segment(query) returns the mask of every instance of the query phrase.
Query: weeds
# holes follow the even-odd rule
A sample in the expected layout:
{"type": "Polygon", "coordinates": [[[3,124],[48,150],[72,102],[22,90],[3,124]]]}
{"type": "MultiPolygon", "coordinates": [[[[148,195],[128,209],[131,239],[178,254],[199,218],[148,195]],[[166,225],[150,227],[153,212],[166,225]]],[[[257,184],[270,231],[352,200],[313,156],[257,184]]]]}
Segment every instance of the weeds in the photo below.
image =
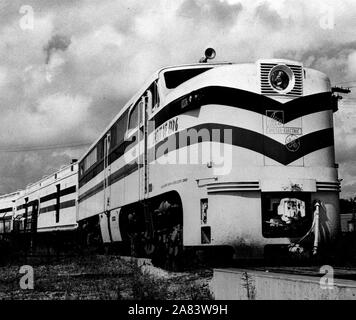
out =
{"type": "Polygon", "coordinates": [[[153,276],[133,262],[127,262],[116,256],[106,256],[94,255],[92,256],[81,256],[69,259],[65,259],[47,264],[34,265],[34,290],[20,290],[19,283],[20,276],[18,265],[0,267],[0,299],[10,300],[14,299],[55,300],[76,300],[80,299],[99,300],[168,300],[172,299],[199,300],[208,300],[212,299],[207,283],[208,276],[202,277],[198,274],[170,274],[166,276],[153,276]]]}

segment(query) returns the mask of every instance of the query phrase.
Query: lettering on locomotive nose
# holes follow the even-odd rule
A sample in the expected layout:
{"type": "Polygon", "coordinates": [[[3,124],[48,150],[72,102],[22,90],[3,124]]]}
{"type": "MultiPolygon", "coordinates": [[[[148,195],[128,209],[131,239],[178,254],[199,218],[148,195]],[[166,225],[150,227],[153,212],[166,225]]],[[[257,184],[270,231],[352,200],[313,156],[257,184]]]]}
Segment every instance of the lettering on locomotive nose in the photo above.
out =
{"type": "Polygon", "coordinates": [[[178,131],[179,126],[178,125],[178,117],[169,120],[164,123],[155,130],[154,137],[155,143],[156,143],[164,139],[169,135],[178,131]]]}
{"type": "Polygon", "coordinates": [[[279,134],[298,135],[302,135],[302,128],[300,127],[288,127],[284,125],[284,111],[282,110],[266,110],[265,133],[268,134],[279,134]]]}
{"type": "Polygon", "coordinates": [[[286,147],[289,151],[294,152],[298,151],[300,147],[300,140],[296,135],[292,135],[292,134],[287,136],[285,141],[286,147]]]}

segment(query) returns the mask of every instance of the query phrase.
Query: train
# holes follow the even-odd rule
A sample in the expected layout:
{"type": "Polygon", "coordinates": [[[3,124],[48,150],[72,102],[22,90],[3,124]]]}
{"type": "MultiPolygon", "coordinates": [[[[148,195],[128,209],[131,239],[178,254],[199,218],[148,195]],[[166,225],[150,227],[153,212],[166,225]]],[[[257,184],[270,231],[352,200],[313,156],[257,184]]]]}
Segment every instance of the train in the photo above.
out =
{"type": "Polygon", "coordinates": [[[335,162],[333,115],[338,109],[329,78],[319,71],[305,67],[302,63],[285,59],[262,59],[252,63],[212,62],[216,51],[210,47],[198,63],[166,67],[155,72],[144,85],[121,109],[98,138],[78,160],[20,191],[0,197],[0,232],[3,239],[10,235],[31,243],[48,234],[77,234],[85,246],[97,242],[106,247],[117,246],[129,255],[151,257],[162,260],[177,259],[187,249],[223,251],[231,252],[234,258],[259,259],[271,253],[290,254],[305,252],[315,254],[335,241],[340,230],[339,205],[340,181],[338,177],[338,166],[335,162]]]}

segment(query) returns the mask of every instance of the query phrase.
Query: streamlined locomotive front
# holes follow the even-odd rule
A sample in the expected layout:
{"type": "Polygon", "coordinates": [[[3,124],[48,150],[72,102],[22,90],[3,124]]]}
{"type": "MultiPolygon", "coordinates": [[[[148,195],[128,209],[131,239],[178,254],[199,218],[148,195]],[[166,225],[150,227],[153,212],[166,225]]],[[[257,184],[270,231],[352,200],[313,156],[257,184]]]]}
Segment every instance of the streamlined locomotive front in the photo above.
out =
{"type": "Polygon", "coordinates": [[[319,246],[331,242],[336,236],[338,229],[338,200],[339,184],[334,156],[333,119],[334,106],[329,81],[324,75],[314,70],[306,69],[300,64],[292,61],[271,60],[257,62],[257,74],[259,84],[247,91],[231,92],[236,95],[235,111],[231,111],[231,105],[225,107],[231,112],[236,112],[236,117],[246,117],[246,122],[254,125],[242,127],[234,125],[232,129],[233,142],[232,153],[233,165],[230,175],[222,177],[221,181],[211,184],[207,187],[213,221],[220,226],[213,241],[231,242],[236,249],[237,255],[258,256],[286,244],[292,252],[305,247],[316,253],[319,246]],[[223,217],[229,217],[229,224],[222,226],[223,217]],[[245,141],[236,137],[242,134],[246,137],[245,141]],[[214,213],[220,218],[214,217],[214,213]],[[249,96],[244,99],[243,95],[249,96]]]}
{"type": "MultiPolygon", "coordinates": [[[[153,185],[158,184],[169,190],[163,180],[182,181],[170,189],[177,190],[182,200],[184,219],[183,239],[186,246],[233,246],[237,257],[262,257],[267,251],[284,247],[292,252],[309,249],[316,253],[321,246],[334,240],[339,229],[339,184],[334,154],[333,113],[336,109],[328,78],[318,71],[306,68],[301,64],[292,60],[261,60],[254,64],[239,64],[223,65],[206,70],[177,87],[166,100],[166,108],[173,104],[181,108],[176,117],[179,127],[175,141],[183,138],[180,133],[194,130],[197,137],[195,143],[181,141],[173,143],[172,151],[167,153],[179,159],[186,157],[186,153],[202,152],[200,165],[190,163],[182,169],[176,166],[173,174],[162,166],[160,170],[167,173],[164,178],[152,176],[153,185]],[[204,152],[204,144],[209,144],[208,152],[204,152]]],[[[157,160],[162,155],[156,154],[157,160]]]]}

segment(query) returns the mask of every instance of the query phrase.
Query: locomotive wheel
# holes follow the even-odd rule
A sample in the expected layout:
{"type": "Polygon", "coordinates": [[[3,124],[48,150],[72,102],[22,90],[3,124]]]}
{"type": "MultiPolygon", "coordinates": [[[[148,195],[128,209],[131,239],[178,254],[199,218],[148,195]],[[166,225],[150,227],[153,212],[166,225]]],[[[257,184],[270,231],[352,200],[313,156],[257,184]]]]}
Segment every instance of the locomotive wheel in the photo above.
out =
{"type": "Polygon", "coordinates": [[[179,269],[181,262],[181,258],[183,250],[182,241],[182,230],[180,225],[176,225],[173,229],[173,230],[168,238],[167,249],[167,258],[168,268],[173,270],[175,271],[179,269]]]}
{"type": "Polygon", "coordinates": [[[156,204],[150,209],[157,208],[147,216],[139,206],[124,209],[121,214],[120,228],[126,231],[122,234],[124,245],[128,254],[135,257],[142,257],[151,258],[154,265],[170,269],[176,269],[181,259],[183,249],[182,242],[182,211],[179,199],[171,197],[154,203],[156,204]]]}
{"type": "Polygon", "coordinates": [[[161,230],[159,235],[157,236],[156,241],[155,249],[151,256],[153,261],[153,264],[166,269],[175,271],[179,269],[181,265],[182,259],[183,248],[181,238],[182,240],[182,230],[180,224],[168,230],[161,230]]]}
{"type": "Polygon", "coordinates": [[[156,202],[157,206],[152,215],[154,227],[153,241],[154,247],[146,246],[154,249],[151,253],[150,251],[153,264],[166,269],[176,269],[179,264],[179,261],[182,255],[182,226],[181,228],[182,220],[182,210],[179,199],[171,197],[167,197],[166,199],[162,199],[159,203],[156,202]]]}
{"type": "Polygon", "coordinates": [[[153,241],[154,240],[149,237],[148,236],[146,232],[143,237],[143,248],[146,256],[149,257],[154,253],[155,249],[155,245],[153,241]]]}

